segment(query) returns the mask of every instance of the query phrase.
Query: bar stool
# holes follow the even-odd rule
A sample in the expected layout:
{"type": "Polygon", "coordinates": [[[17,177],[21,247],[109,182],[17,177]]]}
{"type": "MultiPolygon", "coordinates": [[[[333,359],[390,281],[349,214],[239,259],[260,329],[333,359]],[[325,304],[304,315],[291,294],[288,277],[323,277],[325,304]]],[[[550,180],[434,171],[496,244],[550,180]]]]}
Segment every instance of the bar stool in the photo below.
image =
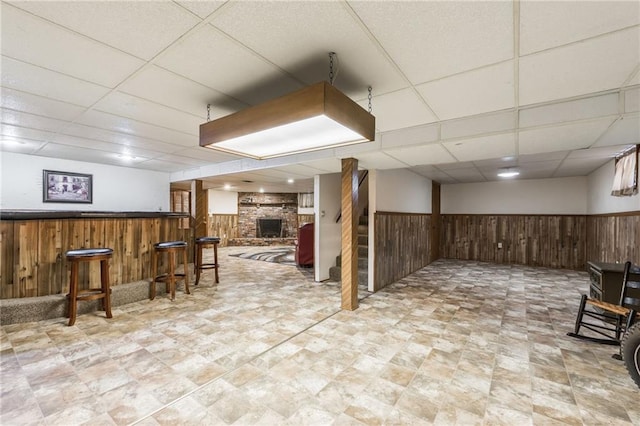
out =
{"type": "Polygon", "coordinates": [[[177,277],[183,277],[185,285],[185,293],[190,294],[188,283],[187,243],[184,241],[170,241],[168,242],[162,242],[154,244],[154,254],[152,264],[152,272],[154,275],[152,282],[150,299],[153,300],[156,294],[156,282],[165,282],[167,286],[166,292],[170,293],[171,300],[175,300],[175,290],[177,277]],[[167,273],[157,275],[158,259],[163,253],[168,253],[169,269],[167,273]],[[175,273],[177,260],[176,255],[182,251],[184,269],[184,273],[180,274],[175,273]]]}
{"type": "Polygon", "coordinates": [[[196,247],[196,258],[194,263],[194,267],[196,274],[196,280],[195,285],[198,285],[200,277],[201,271],[207,269],[215,269],[215,283],[219,283],[218,268],[219,267],[218,260],[217,247],[220,242],[220,237],[199,237],[195,239],[196,247]],[[213,246],[214,252],[214,263],[203,263],[203,248],[213,246]]]}
{"type": "Polygon", "coordinates": [[[68,308],[67,315],[69,319],[69,326],[74,325],[77,314],[77,301],[88,301],[102,299],[102,304],[107,318],[112,318],[110,297],[111,291],[109,284],[109,261],[112,256],[113,250],[109,248],[88,248],[84,249],[69,250],[65,253],[67,261],[71,262],[70,287],[68,297],[68,308]],[[101,287],[78,290],[79,263],[88,261],[100,261],[101,287]]]}

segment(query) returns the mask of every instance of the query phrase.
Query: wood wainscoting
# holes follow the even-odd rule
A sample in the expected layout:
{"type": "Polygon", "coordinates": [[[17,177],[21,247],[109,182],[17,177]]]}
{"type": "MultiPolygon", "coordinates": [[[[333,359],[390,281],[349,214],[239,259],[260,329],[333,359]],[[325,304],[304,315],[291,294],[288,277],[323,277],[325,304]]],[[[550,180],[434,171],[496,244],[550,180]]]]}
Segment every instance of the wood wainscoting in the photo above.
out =
{"type": "MultiPolygon", "coordinates": [[[[136,218],[110,217],[112,218],[0,220],[0,298],[4,299],[66,294],[69,286],[67,263],[64,252],[73,249],[99,247],[108,247],[114,250],[109,269],[111,286],[147,279],[151,277],[151,258],[153,251],[153,244],[162,241],[182,240],[189,241],[190,250],[192,250],[193,235],[191,229],[180,229],[181,217],[168,217],[136,218]]],[[[100,281],[100,273],[99,262],[91,262],[87,268],[81,268],[79,277],[82,289],[87,288],[89,277],[93,284],[100,281]]],[[[164,258],[159,266],[165,271],[167,262],[164,258]]]]}
{"type": "Polygon", "coordinates": [[[517,264],[579,270],[585,270],[586,266],[587,217],[583,215],[460,215],[446,214],[441,216],[441,257],[466,260],[474,260],[506,264],[517,264]],[[498,248],[498,243],[502,243],[502,248],[498,248]]]}
{"type": "Polygon", "coordinates": [[[220,244],[221,247],[227,246],[230,239],[238,238],[239,236],[238,214],[211,214],[208,216],[207,233],[208,236],[216,236],[221,239],[220,244]]]}
{"type": "Polygon", "coordinates": [[[298,214],[297,218],[298,220],[298,227],[299,227],[306,223],[313,223],[315,220],[315,215],[311,214],[298,214]]]}
{"type": "Polygon", "coordinates": [[[378,212],[374,213],[375,246],[374,292],[412,273],[427,265],[430,261],[430,242],[431,214],[419,214],[388,212],[378,212]]]}
{"type": "Polygon", "coordinates": [[[640,211],[603,215],[591,215],[587,217],[587,246],[586,248],[587,260],[613,263],[618,262],[623,263],[628,260],[637,265],[640,264],[640,211]]]}

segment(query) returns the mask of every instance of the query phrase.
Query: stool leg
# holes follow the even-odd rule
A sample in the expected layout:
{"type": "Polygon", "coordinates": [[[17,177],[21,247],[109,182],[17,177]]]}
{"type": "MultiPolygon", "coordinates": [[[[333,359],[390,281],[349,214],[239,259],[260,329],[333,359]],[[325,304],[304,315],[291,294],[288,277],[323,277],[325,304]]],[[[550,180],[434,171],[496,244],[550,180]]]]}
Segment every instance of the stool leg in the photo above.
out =
{"type": "Polygon", "coordinates": [[[156,285],[157,263],[157,259],[158,253],[157,251],[153,253],[152,262],[152,276],[151,291],[150,300],[154,299],[156,295],[156,285]]]}
{"type": "Polygon", "coordinates": [[[218,268],[219,267],[218,262],[218,257],[217,248],[218,244],[216,243],[214,243],[214,253],[215,273],[215,283],[219,283],[218,268]]]}
{"type": "Polygon", "coordinates": [[[75,322],[77,313],[77,305],[78,283],[78,273],[79,265],[77,261],[72,261],[71,266],[70,286],[69,301],[69,307],[68,311],[69,315],[69,321],[68,325],[73,326],[75,322]]]}
{"type": "Polygon", "coordinates": [[[175,270],[176,266],[175,257],[175,251],[171,251],[169,254],[169,275],[167,281],[169,288],[171,300],[175,300],[175,291],[176,283],[175,270]]]}
{"type": "Polygon", "coordinates": [[[111,305],[111,299],[110,301],[111,292],[109,280],[109,259],[105,259],[101,261],[101,287],[104,294],[103,303],[103,307],[105,311],[107,318],[112,318],[111,305]]]}
{"type": "Polygon", "coordinates": [[[187,259],[187,252],[186,248],[184,249],[183,250],[183,255],[184,275],[185,294],[190,294],[189,287],[189,273],[187,259]]]}
{"type": "Polygon", "coordinates": [[[200,266],[202,263],[202,255],[203,245],[201,244],[197,244],[196,251],[197,252],[196,257],[197,261],[195,267],[194,265],[196,272],[196,278],[195,285],[198,285],[200,278],[201,271],[200,266]]]}

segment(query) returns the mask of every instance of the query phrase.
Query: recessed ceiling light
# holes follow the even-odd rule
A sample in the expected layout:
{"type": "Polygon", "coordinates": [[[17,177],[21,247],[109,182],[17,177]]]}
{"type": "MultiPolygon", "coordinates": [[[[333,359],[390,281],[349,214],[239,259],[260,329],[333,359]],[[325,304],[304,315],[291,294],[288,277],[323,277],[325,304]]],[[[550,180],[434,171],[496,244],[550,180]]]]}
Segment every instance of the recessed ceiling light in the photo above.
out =
{"type": "Polygon", "coordinates": [[[231,189],[231,185],[229,184],[224,184],[224,190],[229,190],[231,189]]]}
{"type": "Polygon", "coordinates": [[[517,170],[508,168],[510,169],[502,169],[498,174],[499,177],[506,178],[514,177],[519,175],[521,173],[517,170]]]}
{"type": "Polygon", "coordinates": [[[294,183],[294,179],[292,178],[290,178],[286,181],[291,184],[292,183],[294,183]]]}
{"type": "Polygon", "coordinates": [[[136,159],[136,157],[126,153],[123,154],[118,155],[118,157],[124,161],[132,161],[136,159]]]}
{"type": "Polygon", "coordinates": [[[259,191],[260,193],[264,193],[265,192],[264,188],[260,188],[259,191]]]}

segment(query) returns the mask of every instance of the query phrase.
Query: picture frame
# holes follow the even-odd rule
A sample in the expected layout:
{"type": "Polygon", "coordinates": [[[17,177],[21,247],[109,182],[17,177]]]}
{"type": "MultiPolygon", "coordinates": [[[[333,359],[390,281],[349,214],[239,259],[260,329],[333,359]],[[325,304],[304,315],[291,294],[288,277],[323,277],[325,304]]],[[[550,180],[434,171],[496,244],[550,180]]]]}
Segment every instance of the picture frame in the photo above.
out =
{"type": "Polygon", "coordinates": [[[48,203],[80,203],[91,204],[93,196],[93,176],[89,174],[49,170],[43,170],[43,202],[48,203]]]}

